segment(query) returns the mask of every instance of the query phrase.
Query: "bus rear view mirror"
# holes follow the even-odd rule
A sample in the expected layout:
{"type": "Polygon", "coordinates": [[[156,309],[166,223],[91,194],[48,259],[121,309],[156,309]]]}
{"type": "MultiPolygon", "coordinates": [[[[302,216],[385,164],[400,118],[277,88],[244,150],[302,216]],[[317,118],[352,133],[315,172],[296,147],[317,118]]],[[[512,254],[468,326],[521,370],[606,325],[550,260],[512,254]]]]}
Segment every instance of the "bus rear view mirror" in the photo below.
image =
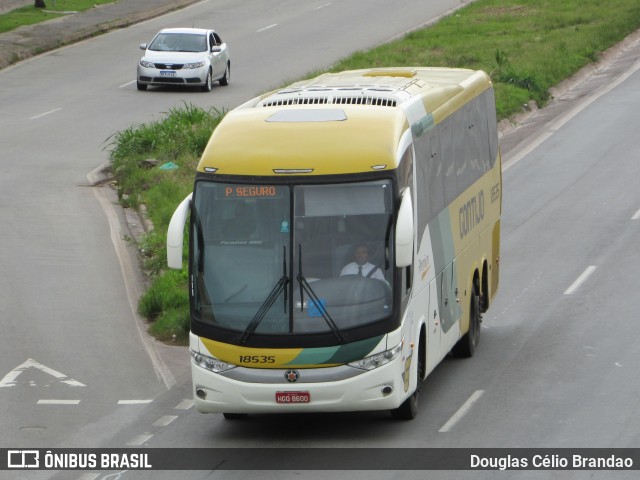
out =
{"type": "Polygon", "coordinates": [[[396,267],[405,267],[412,264],[413,254],[413,241],[414,233],[413,210],[410,188],[406,188],[403,193],[400,207],[398,213],[396,228],[396,267]]]}
{"type": "Polygon", "coordinates": [[[178,269],[182,269],[184,230],[186,219],[190,209],[192,194],[189,194],[180,204],[172,216],[167,233],[167,263],[169,268],[178,269]]]}

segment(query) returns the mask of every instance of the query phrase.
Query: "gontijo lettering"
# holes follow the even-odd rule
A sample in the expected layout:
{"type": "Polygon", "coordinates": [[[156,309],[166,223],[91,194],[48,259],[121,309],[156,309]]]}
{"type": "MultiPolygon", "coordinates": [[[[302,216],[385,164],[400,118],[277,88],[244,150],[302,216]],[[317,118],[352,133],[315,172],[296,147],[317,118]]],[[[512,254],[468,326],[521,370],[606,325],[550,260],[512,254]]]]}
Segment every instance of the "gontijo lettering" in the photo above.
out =
{"type": "Polygon", "coordinates": [[[459,220],[460,238],[462,239],[472,231],[484,218],[484,191],[482,190],[470,199],[459,209],[459,220]]]}

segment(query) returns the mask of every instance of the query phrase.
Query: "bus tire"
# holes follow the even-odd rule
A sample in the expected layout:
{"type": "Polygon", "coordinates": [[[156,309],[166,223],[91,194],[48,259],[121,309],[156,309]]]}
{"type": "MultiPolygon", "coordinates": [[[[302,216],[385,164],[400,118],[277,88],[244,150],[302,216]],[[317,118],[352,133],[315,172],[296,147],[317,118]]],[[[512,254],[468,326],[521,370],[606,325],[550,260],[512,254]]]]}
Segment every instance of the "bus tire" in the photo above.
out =
{"type": "Polygon", "coordinates": [[[415,391],[396,409],[391,410],[392,417],[399,420],[411,420],[415,418],[418,412],[418,404],[421,387],[422,379],[424,376],[424,361],[421,348],[419,347],[417,351],[418,352],[417,359],[418,363],[417,368],[417,383],[415,391]]]}
{"type": "Polygon", "coordinates": [[[245,418],[249,415],[248,414],[238,413],[223,413],[224,418],[227,420],[236,420],[245,418]]]}
{"type": "Polygon", "coordinates": [[[480,336],[480,325],[481,321],[480,306],[480,299],[475,287],[473,288],[470,303],[469,331],[456,343],[452,350],[455,356],[468,358],[473,356],[479,342],[480,336]]]}

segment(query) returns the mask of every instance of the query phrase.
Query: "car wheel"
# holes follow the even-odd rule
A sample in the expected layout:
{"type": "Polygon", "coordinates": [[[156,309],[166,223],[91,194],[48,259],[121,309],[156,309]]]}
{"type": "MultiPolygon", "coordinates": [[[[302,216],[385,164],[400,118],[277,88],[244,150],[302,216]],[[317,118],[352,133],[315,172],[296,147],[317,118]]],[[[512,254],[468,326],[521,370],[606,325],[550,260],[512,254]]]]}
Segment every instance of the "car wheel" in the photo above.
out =
{"type": "Polygon", "coordinates": [[[138,80],[137,83],[137,90],[142,91],[146,91],[147,89],[147,85],[145,84],[141,84],[138,80]]]}
{"type": "Polygon", "coordinates": [[[230,80],[230,65],[228,62],[226,67],[224,75],[219,80],[219,84],[222,86],[226,86],[229,84],[230,80]]]}
{"type": "Polygon", "coordinates": [[[205,83],[201,88],[203,92],[210,92],[212,89],[212,85],[211,70],[209,70],[205,83]]]}

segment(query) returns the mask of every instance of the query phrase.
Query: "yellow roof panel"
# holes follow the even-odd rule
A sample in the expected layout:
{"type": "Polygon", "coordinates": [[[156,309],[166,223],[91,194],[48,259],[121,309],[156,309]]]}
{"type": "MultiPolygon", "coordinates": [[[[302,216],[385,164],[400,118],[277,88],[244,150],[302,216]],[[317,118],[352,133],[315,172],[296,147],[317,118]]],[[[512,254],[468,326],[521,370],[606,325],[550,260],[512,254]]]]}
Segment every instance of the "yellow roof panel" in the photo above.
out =
{"type": "Polygon", "coordinates": [[[215,168],[217,174],[243,175],[275,175],[274,170],[299,170],[310,169],[313,175],[339,174],[372,171],[372,166],[385,165],[387,169],[395,167],[397,145],[402,134],[408,127],[408,123],[401,110],[392,108],[357,106],[336,107],[332,105],[311,107],[293,106],[282,108],[238,109],[229,113],[215,130],[203,154],[198,170],[203,172],[205,167],[215,168]],[[281,118],[272,119],[279,113],[281,118]]]}
{"type": "Polygon", "coordinates": [[[470,100],[492,86],[490,79],[485,72],[462,69],[415,67],[400,67],[356,70],[321,75],[315,78],[294,83],[282,89],[267,93],[248,102],[228,113],[215,130],[198,166],[199,171],[215,169],[218,174],[243,175],[275,175],[274,170],[300,171],[309,170],[311,175],[340,174],[372,171],[372,166],[383,165],[387,168],[395,168],[398,143],[405,130],[410,127],[408,116],[421,125],[437,124],[470,100]]]}

